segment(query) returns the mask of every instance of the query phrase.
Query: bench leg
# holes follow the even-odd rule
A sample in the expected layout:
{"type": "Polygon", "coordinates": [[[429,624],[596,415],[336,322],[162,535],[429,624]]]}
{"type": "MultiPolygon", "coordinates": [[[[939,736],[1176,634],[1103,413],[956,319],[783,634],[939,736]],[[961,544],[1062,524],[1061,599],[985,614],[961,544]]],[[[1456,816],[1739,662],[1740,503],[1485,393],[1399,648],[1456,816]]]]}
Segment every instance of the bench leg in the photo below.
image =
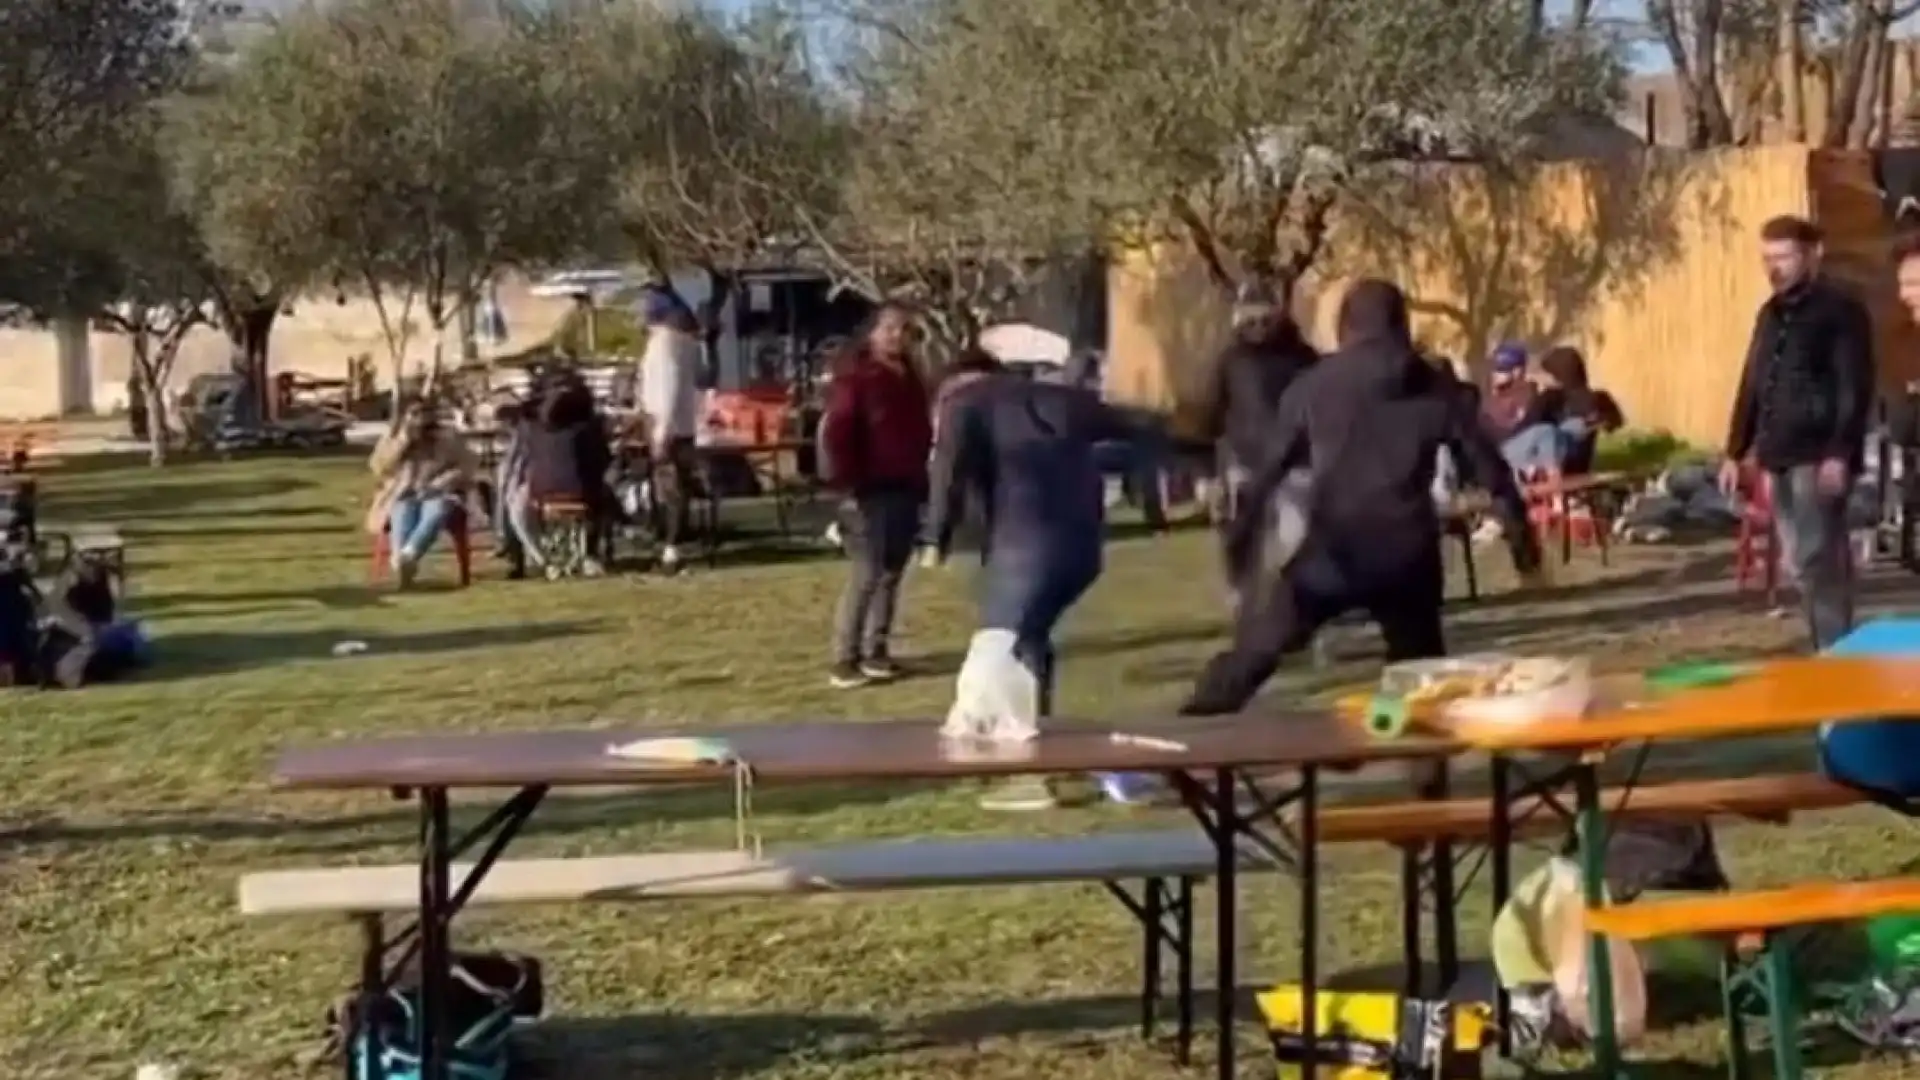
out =
{"type": "Polygon", "coordinates": [[[1168,951],[1174,960],[1178,1023],[1175,1057],[1182,1065],[1189,1061],[1193,1027],[1193,983],[1192,944],[1194,878],[1182,877],[1176,891],[1165,878],[1146,879],[1137,898],[1120,884],[1109,882],[1103,884],[1138,920],[1142,926],[1141,1038],[1151,1040],[1157,1027],[1159,1002],[1164,988],[1164,965],[1168,951]]]}
{"type": "Polygon", "coordinates": [[[1751,1071],[1745,1029],[1744,1006],[1747,995],[1743,991],[1741,963],[1733,944],[1728,942],[1722,954],[1720,976],[1723,1017],[1726,1028],[1726,1048],[1729,1080],[1749,1080],[1751,1071]]]}
{"type": "Polygon", "coordinates": [[[1791,968],[1792,952],[1784,936],[1770,934],[1766,940],[1760,961],[1764,968],[1764,981],[1775,1066],[1776,1080],[1801,1080],[1798,1010],[1794,997],[1794,982],[1791,968]]]}
{"type": "Polygon", "coordinates": [[[1164,888],[1163,879],[1151,878],[1144,883],[1141,917],[1143,925],[1142,983],[1141,994],[1141,1038],[1150,1040],[1154,1034],[1157,1018],[1157,1008],[1163,985],[1161,964],[1163,957],[1163,943],[1167,938],[1163,909],[1164,888]]]}
{"type": "Polygon", "coordinates": [[[360,983],[346,1017],[346,1025],[343,1035],[343,1056],[346,1080],[384,1080],[384,1062],[372,1040],[367,1038],[377,997],[384,991],[386,941],[382,916],[368,913],[358,918],[361,936],[360,983]]]}

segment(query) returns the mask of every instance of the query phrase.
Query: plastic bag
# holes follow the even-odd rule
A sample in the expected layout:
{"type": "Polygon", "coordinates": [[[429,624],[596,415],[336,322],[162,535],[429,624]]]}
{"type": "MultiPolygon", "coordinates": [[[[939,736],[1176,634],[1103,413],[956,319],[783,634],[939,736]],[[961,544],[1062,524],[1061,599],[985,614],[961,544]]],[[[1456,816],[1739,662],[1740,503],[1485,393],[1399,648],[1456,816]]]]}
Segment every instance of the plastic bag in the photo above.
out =
{"type": "MultiPolygon", "coordinates": [[[[1502,986],[1536,999],[1550,987],[1553,1009],[1577,1033],[1590,1039],[1594,1027],[1589,1010],[1590,962],[1586,929],[1584,894],[1579,866],[1570,860],[1555,857],[1521,881],[1494,921],[1491,945],[1492,958],[1502,986]]],[[[1629,943],[1609,942],[1616,1038],[1626,1044],[1645,1032],[1646,992],[1644,968],[1637,952],[1629,943]]],[[[1515,1041],[1518,1046],[1544,1037],[1544,1031],[1526,1031],[1515,1041]]]]}
{"type": "Polygon", "coordinates": [[[957,679],[955,698],[942,729],[944,738],[1020,743],[1038,738],[1039,684],[1035,672],[1016,654],[1017,635],[1007,630],[983,630],[974,635],[957,679]]]}

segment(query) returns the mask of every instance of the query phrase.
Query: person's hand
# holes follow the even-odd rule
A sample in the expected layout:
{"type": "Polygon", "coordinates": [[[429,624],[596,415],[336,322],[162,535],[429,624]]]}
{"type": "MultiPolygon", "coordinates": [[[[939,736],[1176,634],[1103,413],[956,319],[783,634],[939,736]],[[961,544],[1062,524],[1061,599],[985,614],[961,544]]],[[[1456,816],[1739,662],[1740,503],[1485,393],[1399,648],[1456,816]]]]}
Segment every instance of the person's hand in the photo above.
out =
{"type": "Polygon", "coordinates": [[[1720,465],[1718,477],[1718,487],[1723,495],[1731,497],[1737,492],[1740,482],[1741,466],[1740,462],[1732,458],[1726,458],[1720,465]]]}
{"type": "Polygon", "coordinates": [[[937,569],[945,563],[945,557],[938,547],[931,545],[925,545],[921,548],[918,561],[921,567],[927,569],[937,569]]]}
{"type": "Polygon", "coordinates": [[[1849,477],[1848,463],[1843,459],[1834,457],[1825,459],[1819,463],[1816,476],[1817,487],[1821,494],[1829,496],[1837,496],[1847,492],[1849,477]]]}

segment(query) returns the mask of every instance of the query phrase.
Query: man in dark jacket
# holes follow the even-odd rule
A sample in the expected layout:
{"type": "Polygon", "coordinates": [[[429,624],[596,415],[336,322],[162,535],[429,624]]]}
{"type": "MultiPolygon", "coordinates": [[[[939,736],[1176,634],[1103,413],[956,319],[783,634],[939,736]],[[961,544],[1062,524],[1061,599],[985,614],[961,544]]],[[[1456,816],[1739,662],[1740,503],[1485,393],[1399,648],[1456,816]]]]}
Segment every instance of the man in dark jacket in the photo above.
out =
{"type": "Polygon", "coordinates": [[[980,628],[1013,630],[1043,689],[1043,713],[1053,626],[1098,577],[1102,566],[1104,486],[1095,446],[1107,441],[1145,442],[1149,430],[1106,404],[1091,390],[1005,375],[991,356],[976,351],[962,361],[943,389],[931,478],[927,533],[933,561],[946,558],[967,500],[976,505],[982,532],[983,581],[980,628]]]}
{"type": "Polygon", "coordinates": [[[1241,290],[1233,311],[1233,337],[1216,360],[1212,403],[1205,434],[1218,443],[1223,456],[1243,471],[1257,466],[1281,399],[1294,380],[1317,361],[1317,354],[1301,335],[1296,324],[1268,293],[1252,287],[1241,290]]]}
{"type": "MultiPolygon", "coordinates": [[[[1246,480],[1258,463],[1283,396],[1296,379],[1313,365],[1319,356],[1301,335],[1297,325],[1264,286],[1242,287],[1233,310],[1233,337],[1216,361],[1212,404],[1204,435],[1215,442],[1225,491],[1226,518],[1231,519],[1241,501],[1246,480]]],[[[1244,568],[1235,565],[1229,545],[1226,555],[1226,573],[1231,584],[1244,578],[1244,568]]]]}
{"type": "Polygon", "coordinates": [[[907,308],[892,304],[883,306],[835,371],[819,436],[827,482],[844,496],[839,525],[852,564],[851,577],[838,605],[834,631],[835,665],[829,677],[835,687],[851,688],[898,675],[888,644],[901,581],[918,536],[920,508],[926,493],[928,459],[932,443],[930,406],[925,386],[909,352],[912,314],[907,308]]]}
{"type": "MultiPolygon", "coordinates": [[[[1148,454],[1156,438],[1150,427],[1105,404],[1093,389],[1028,380],[1002,371],[991,356],[974,350],[959,363],[941,390],[931,475],[926,561],[937,564],[948,556],[964,504],[972,503],[982,534],[978,629],[1012,631],[1015,655],[1035,676],[1041,716],[1051,714],[1055,626],[1102,573],[1105,494],[1098,447],[1120,445],[1148,454]]],[[[1043,779],[1034,778],[1012,784],[988,797],[986,805],[1004,809],[1036,809],[1053,802],[1043,779]]]]}
{"type": "Polygon", "coordinates": [[[1340,350],[1305,373],[1287,395],[1264,443],[1263,456],[1230,531],[1235,564],[1247,568],[1232,645],[1206,666],[1182,711],[1190,715],[1229,713],[1242,709],[1287,654],[1306,648],[1319,628],[1352,610],[1363,610],[1379,624],[1391,661],[1444,654],[1442,526],[1430,493],[1439,451],[1446,446],[1474,483],[1490,493],[1522,575],[1537,571],[1540,554],[1513,476],[1468,400],[1416,352],[1410,337],[1405,297],[1384,281],[1362,281],[1346,296],[1339,317],[1340,350]],[[1312,470],[1295,507],[1305,515],[1305,534],[1289,559],[1266,550],[1276,495],[1308,461],[1312,470]]]}
{"type": "Polygon", "coordinates": [[[1770,478],[1779,537],[1785,561],[1798,584],[1816,650],[1831,645],[1853,627],[1854,606],[1846,522],[1847,497],[1863,464],[1864,443],[1876,383],[1871,321],[1863,304],[1818,274],[1821,236],[1816,227],[1801,218],[1783,217],[1767,222],[1761,233],[1764,264],[1774,294],[1760,308],[1734,405],[1720,483],[1730,493],[1738,485],[1742,467],[1758,468],[1770,478]]]}

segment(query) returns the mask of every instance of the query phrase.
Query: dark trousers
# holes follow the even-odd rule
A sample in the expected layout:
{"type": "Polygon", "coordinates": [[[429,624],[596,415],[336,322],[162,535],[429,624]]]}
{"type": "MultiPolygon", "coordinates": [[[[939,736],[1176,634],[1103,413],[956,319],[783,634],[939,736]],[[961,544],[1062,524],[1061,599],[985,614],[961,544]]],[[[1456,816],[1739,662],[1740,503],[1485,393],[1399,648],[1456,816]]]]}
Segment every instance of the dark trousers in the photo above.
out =
{"type": "Polygon", "coordinates": [[[835,659],[843,664],[887,656],[900,585],[919,533],[921,500],[915,492],[888,490],[859,495],[842,506],[839,519],[843,543],[850,562],[850,576],[838,604],[834,629],[835,659]]]}
{"type": "MultiPolygon", "coordinates": [[[[1441,613],[1445,576],[1437,540],[1400,564],[1380,563],[1358,568],[1328,554],[1340,544],[1330,539],[1328,548],[1309,543],[1272,582],[1244,585],[1231,645],[1207,664],[1181,711],[1183,715],[1226,715],[1241,710],[1277,669],[1284,656],[1304,650],[1321,628],[1351,611],[1364,611],[1381,629],[1389,662],[1445,655],[1441,613]]],[[[1370,541],[1359,539],[1345,542],[1349,551],[1370,541]]]]}
{"type": "Polygon", "coordinates": [[[1777,533],[1783,559],[1798,588],[1815,650],[1825,649],[1850,631],[1854,622],[1854,594],[1846,515],[1852,477],[1844,490],[1834,495],[1819,491],[1816,465],[1799,465],[1771,473],[1777,533]]]}
{"type": "Polygon", "coordinates": [[[1052,714],[1054,664],[1053,633],[1060,620],[1096,581],[1102,568],[1098,546],[1086,551],[1063,545],[1043,551],[992,548],[984,565],[980,582],[980,630],[1009,630],[1016,635],[1015,655],[1034,675],[1040,692],[1039,711],[1043,717],[1052,714]]]}
{"type": "Polygon", "coordinates": [[[655,491],[654,505],[658,520],[658,535],[661,545],[676,547],[684,543],[688,527],[690,506],[697,468],[696,447],[692,438],[676,438],[669,442],[663,455],[651,463],[651,474],[655,491]]]}

